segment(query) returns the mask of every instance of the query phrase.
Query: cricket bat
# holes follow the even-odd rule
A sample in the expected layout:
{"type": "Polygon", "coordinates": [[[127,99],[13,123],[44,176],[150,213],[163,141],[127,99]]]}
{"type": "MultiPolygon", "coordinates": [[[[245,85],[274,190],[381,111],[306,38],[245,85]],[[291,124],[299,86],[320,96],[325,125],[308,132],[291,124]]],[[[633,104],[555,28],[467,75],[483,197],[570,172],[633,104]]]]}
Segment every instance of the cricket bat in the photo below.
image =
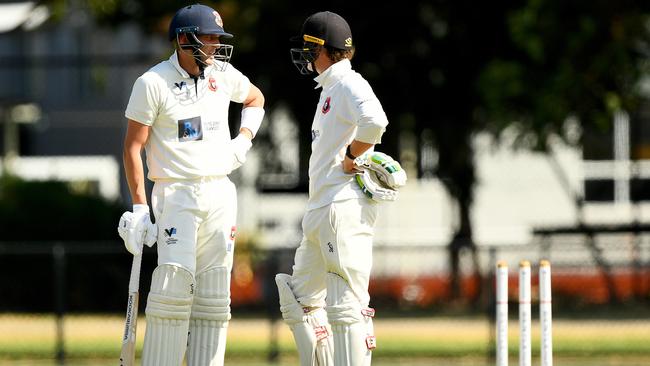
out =
{"type": "Polygon", "coordinates": [[[142,254],[140,254],[133,257],[133,258],[128,291],[129,291],[128,298],[125,322],[120,359],[120,366],[135,366],[136,336],[136,331],[138,312],[139,290],[139,282],[142,254]]]}

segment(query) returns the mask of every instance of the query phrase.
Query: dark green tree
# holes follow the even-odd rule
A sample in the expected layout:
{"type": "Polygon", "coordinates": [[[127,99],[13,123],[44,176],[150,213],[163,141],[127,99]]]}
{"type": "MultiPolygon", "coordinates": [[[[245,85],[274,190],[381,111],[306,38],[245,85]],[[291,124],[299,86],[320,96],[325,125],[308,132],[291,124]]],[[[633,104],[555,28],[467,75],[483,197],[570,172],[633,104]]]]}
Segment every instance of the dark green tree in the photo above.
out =
{"type": "MultiPolygon", "coordinates": [[[[650,19],[650,3],[633,1],[549,1],[529,0],[524,6],[508,15],[509,36],[514,52],[509,55],[500,55],[486,65],[477,82],[480,104],[476,114],[488,130],[498,136],[505,128],[515,124],[518,146],[552,153],[549,136],[559,136],[567,143],[584,147],[583,151],[594,156],[610,156],[611,152],[603,154],[602,150],[611,151],[611,145],[597,142],[597,137],[610,134],[615,114],[624,111],[634,114],[642,102],[641,83],[650,73],[650,30],[648,26],[650,19]],[[579,124],[582,133],[576,137],[575,128],[568,128],[568,121],[579,124]]],[[[610,292],[613,296],[612,301],[616,301],[615,285],[610,275],[610,267],[591,239],[587,243],[595,262],[601,269],[610,292]]],[[[570,191],[577,207],[579,224],[582,224],[582,209],[584,198],[570,191]]]]}
{"type": "Polygon", "coordinates": [[[642,1],[547,1],[529,0],[524,6],[508,15],[508,41],[514,46],[511,55],[500,55],[487,63],[476,84],[481,99],[477,112],[487,129],[497,134],[509,125],[516,124],[521,137],[533,135],[533,139],[520,139],[531,148],[547,150],[548,135],[563,137],[567,142],[582,145],[584,140],[575,140],[566,133],[565,124],[568,117],[576,117],[584,131],[606,131],[610,129],[614,113],[622,110],[634,112],[641,101],[640,82],[650,71],[650,31],[648,27],[650,4],[642,1]]]}
{"type": "Polygon", "coordinates": [[[0,180],[0,227],[3,233],[3,240],[19,242],[30,241],[43,241],[66,240],[70,241],[99,240],[115,240],[117,236],[115,227],[116,221],[125,208],[117,202],[111,202],[97,195],[74,191],[66,182],[52,181],[24,181],[18,178],[5,175],[0,180]]]}
{"type": "MultiPolygon", "coordinates": [[[[638,82],[648,71],[648,2],[628,0],[616,1],[509,0],[497,2],[434,0],[416,0],[379,5],[375,2],[330,1],[326,4],[297,3],[286,0],[268,1],[255,0],[239,1],[203,2],[220,10],[228,30],[236,35],[233,63],[247,74],[265,92],[268,112],[281,105],[287,105],[298,122],[301,152],[302,188],[306,186],[306,170],[310,139],[310,127],[318,94],[311,79],[299,76],[289,59],[289,37],[297,34],[305,17],[314,12],[327,9],[342,14],[351,24],[357,49],[353,64],[369,81],[382,102],[391,123],[380,149],[395,156],[409,148],[419,153],[423,136],[430,136],[439,156],[434,172],[457,204],[456,230],[448,245],[451,274],[451,297],[459,297],[459,256],[464,249],[472,253],[477,275],[478,267],[470,213],[476,181],[472,138],[478,132],[489,132],[498,139],[507,127],[517,125],[519,147],[547,150],[547,137],[556,135],[578,145],[585,140],[571,140],[564,127],[567,117],[575,117],[584,131],[608,129],[614,112],[621,110],[633,111],[639,103],[638,82]],[[404,146],[400,135],[413,135],[415,146],[404,146]]],[[[115,25],[123,21],[136,21],[147,29],[164,37],[166,22],[181,3],[169,1],[110,0],[88,2],[94,14],[107,23],[115,25]]]]}

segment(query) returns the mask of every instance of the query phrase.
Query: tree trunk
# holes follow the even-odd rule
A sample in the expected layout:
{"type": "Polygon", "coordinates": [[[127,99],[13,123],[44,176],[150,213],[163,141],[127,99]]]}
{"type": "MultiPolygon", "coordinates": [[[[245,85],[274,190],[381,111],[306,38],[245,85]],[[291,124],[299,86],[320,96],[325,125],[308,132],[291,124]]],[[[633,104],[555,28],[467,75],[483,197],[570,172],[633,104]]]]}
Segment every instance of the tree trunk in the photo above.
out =
{"type": "Polygon", "coordinates": [[[471,223],[469,202],[459,200],[459,227],[451,241],[448,245],[449,252],[450,274],[450,301],[466,300],[470,305],[478,305],[476,300],[480,298],[481,286],[481,278],[479,266],[477,249],[473,239],[471,223]],[[467,252],[471,254],[473,270],[474,271],[470,282],[466,282],[468,286],[464,286],[464,282],[461,273],[460,263],[461,255],[467,252]]]}

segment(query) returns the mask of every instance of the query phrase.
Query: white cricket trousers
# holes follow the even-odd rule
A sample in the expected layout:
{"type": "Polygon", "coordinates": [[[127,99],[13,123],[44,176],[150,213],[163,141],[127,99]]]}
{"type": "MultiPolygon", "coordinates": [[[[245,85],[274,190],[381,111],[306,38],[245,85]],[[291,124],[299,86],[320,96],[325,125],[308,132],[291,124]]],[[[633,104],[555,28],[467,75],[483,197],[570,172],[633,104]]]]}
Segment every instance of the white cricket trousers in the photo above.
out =
{"type": "Polygon", "coordinates": [[[365,198],[333,202],[326,206],[308,211],[302,220],[303,238],[295,254],[291,286],[297,300],[305,307],[324,307],[326,292],[326,273],[334,273],[344,279],[349,285],[362,307],[367,307],[370,299],[368,291],[369,281],[372,264],[372,243],[377,212],[377,203],[365,198]]]}
{"type": "Polygon", "coordinates": [[[227,176],[207,177],[194,180],[156,180],[152,193],[152,206],[159,232],[157,245],[158,257],[158,265],[168,264],[180,266],[195,275],[213,267],[226,267],[229,273],[232,268],[236,226],[237,204],[236,188],[227,176]]]}

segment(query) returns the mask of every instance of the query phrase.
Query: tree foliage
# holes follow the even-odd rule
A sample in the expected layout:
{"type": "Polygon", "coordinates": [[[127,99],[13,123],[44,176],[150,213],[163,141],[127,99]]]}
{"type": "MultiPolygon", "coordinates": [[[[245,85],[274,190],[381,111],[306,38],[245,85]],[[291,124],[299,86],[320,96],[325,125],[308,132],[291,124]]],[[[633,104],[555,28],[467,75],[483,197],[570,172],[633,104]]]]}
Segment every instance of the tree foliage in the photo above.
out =
{"type": "MultiPolygon", "coordinates": [[[[265,94],[268,111],[280,105],[288,106],[299,125],[303,187],[307,181],[306,169],[310,148],[310,127],[318,95],[313,81],[298,75],[289,58],[290,36],[298,34],[303,20],[315,11],[331,10],[344,16],[350,22],[357,51],[353,65],[371,84],[389,117],[390,124],[380,149],[394,156],[408,148],[418,152],[423,136],[430,136],[439,156],[435,172],[458,204],[457,232],[450,244],[452,269],[457,269],[458,249],[474,247],[470,214],[476,182],[472,139],[477,133],[488,132],[498,138],[507,127],[517,126],[519,146],[545,150],[548,135],[559,135],[573,143],[565,128],[566,117],[575,117],[584,130],[607,131],[615,111],[636,109],[640,100],[638,83],[649,71],[649,2],[629,0],[509,0],[494,2],[462,0],[416,0],[379,6],[376,2],[331,1],[326,4],[300,3],[284,0],[205,1],[220,11],[227,30],[235,34],[233,64],[248,75],[265,94]],[[416,136],[412,141],[399,138],[407,135],[416,136]]],[[[165,35],[167,21],[181,4],[175,1],[131,0],[89,1],[93,14],[106,24],[135,21],[149,31],[165,35]]]]}
{"type": "Polygon", "coordinates": [[[24,181],[15,177],[5,175],[0,178],[0,222],[3,229],[3,235],[2,240],[11,241],[93,240],[113,240],[117,239],[116,223],[124,208],[116,202],[110,202],[100,197],[73,191],[67,183],[56,181],[24,181]]]}
{"type": "Polygon", "coordinates": [[[552,134],[564,137],[569,142],[574,142],[567,135],[563,125],[569,115],[577,118],[585,130],[609,131],[614,113],[621,110],[633,111],[638,107],[641,97],[638,86],[642,76],[648,74],[648,58],[650,50],[649,16],[650,6],[647,2],[623,1],[551,1],[529,0],[524,6],[509,13],[507,18],[509,33],[508,41],[512,42],[513,52],[509,55],[499,55],[487,63],[477,82],[477,90],[481,98],[477,109],[488,130],[497,133],[513,123],[518,124],[521,135],[532,133],[536,138],[532,147],[544,150],[548,135],[552,134]]]}

